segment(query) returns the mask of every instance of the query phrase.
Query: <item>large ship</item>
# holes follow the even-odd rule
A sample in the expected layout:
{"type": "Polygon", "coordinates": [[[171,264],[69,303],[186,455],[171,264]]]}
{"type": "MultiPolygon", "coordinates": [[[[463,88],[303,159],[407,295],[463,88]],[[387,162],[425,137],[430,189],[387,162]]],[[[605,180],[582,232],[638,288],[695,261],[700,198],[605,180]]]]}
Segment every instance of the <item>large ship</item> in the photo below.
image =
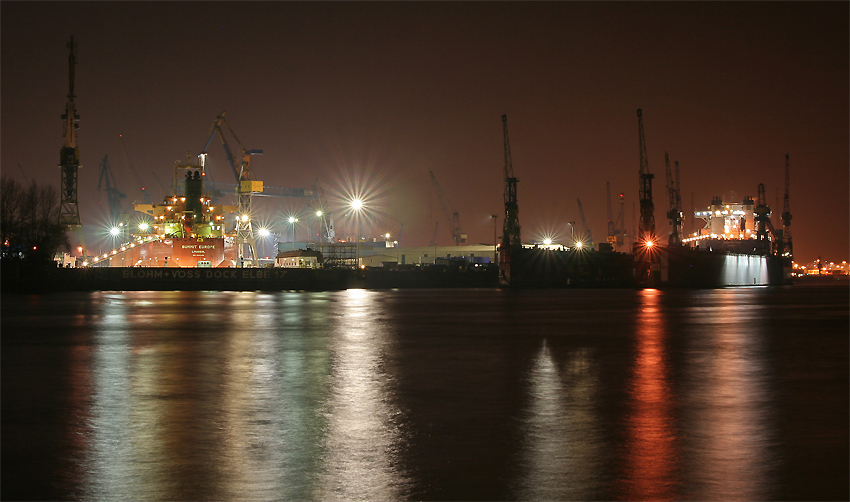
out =
{"type": "Polygon", "coordinates": [[[742,201],[724,201],[719,197],[715,197],[707,209],[694,212],[694,218],[704,221],[703,227],[681,240],[681,244],[658,247],[660,280],[661,285],[716,287],[720,286],[775,285],[790,282],[792,268],[790,242],[783,238],[783,230],[774,229],[770,221],[771,210],[764,202],[764,187],[760,184],[758,201],[746,196],[742,201]]]}
{"type": "Polygon", "coordinates": [[[204,192],[204,166],[190,163],[187,159],[185,163],[177,163],[174,168],[174,195],[168,196],[159,204],[135,204],[136,211],[145,214],[145,219],[134,233],[131,241],[110,253],[94,258],[92,266],[105,265],[112,267],[199,267],[203,268],[232,267],[236,264],[235,234],[227,232],[227,217],[236,212],[236,206],[217,204],[204,192]]]}

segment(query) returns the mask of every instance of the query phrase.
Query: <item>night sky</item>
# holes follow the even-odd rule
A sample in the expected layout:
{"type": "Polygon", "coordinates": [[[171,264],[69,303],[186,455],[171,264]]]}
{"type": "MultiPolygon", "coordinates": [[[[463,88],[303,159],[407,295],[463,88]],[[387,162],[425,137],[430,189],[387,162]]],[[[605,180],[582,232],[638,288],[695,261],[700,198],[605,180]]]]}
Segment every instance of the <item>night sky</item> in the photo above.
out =
{"type": "MultiPolygon", "coordinates": [[[[631,228],[633,203],[637,202],[639,161],[637,109],[642,107],[650,171],[656,174],[654,189],[658,234],[666,236],[665,152],[680,163],[684,212],[707,207],[714,195],[740,200],[764,183],[775,214],[781,213],[785,154],[790,154],[794,249],[797,261],[848,259],[849,111],[848,2],[471,3],[19,2],[1,2],[2,29],[2,171],[23,180],[18,163],[32,180],[59,186],[59,156],[68,83],[68,38],[77,41],[76,87],[79,128],[81,216],[93,243],[107,223],[106,193],[97,191],[99,163],[107,154],[119,187],[131,200],[141,198],[140,183],[159,198],[164,195],[151,172],[169,186],[175,161],[201,152],[216,116],[226,110],[228,122],[247,148],[265,150],[252,164],[255,177],[272,186],[311,187],[318,178],[333,205],[340,204],[345,192],[363,191],[376,222],[372,233],[397,232],[404,223],[403,246],[426,245],[442,212],[427,171],[432,169],[472,243],[493,243],[492,213],[503,215],[503,150],[501,114],[507,114],[524,241],[540,240],[545,232],[567,239],[571,220],[582,226],[576,198],[580,198],[595,240],[604,240],[606,232],[606,181],[610,181],[616,217],[620,191],[626,194],[626,223],[631,228]]],[[[283,217],[302,208],[304,200],[265,198],[258,204],[261,219],[286,233],[283,217]]],[[[234,181],[218,139],[210,146],[210,172],[216,181],[234,181]]],[[[449,226],[441,220],[437,243],[450,245],[449,226]]],[[[336,207],[340,234],[348,224],[336,207]]],[[[307,226],[299,230],[299,241],[307,238],[307,226]]]]}

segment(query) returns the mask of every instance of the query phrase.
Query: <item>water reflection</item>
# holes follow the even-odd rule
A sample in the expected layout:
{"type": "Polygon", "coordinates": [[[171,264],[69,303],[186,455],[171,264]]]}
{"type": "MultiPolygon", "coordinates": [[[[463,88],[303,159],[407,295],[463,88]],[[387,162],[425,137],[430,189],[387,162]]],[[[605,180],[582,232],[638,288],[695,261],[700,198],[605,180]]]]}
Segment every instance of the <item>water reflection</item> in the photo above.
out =
{"type": "Polygon", "coordinates": [[[706,500],[767,500],[773,498],[768,481],[772,461],[769,449],[773,441],[773,434],[769,422],[771,399],[765,342],[759,315],[754,315],[758,303],[754,297],[764,292],[755,288],[713,291],[707,307],[687,309],[685,322],[693,327],[687,352],[686,383],[690,391],[684,399],[688,480],[692,498],[706,500]]]}
{"type": "Polygon", "coordinates": [[[681,498],[678,492],[678,476],[679,446],[675,428],[669,370],[668,335],[664,315],[661,310],[661,292],[653,289],[639,290],[639,302],[636,326],[636,352],[633,371],[628,387],[630,409],[626,417],[624,464],[624,477],[620,481],[621,494],[619,498],[627,500],[676,500],[681,498]]]}
{"type": "Polygon", "coordinates": [[[409,479],[400,463],[405,424],[404,413],[396,404],[394,378],[388,367],[387,357],[393,346],[392,333],[384,323],[378,303],[379,293],[363,290],[340,291],[340,303],[332,328],[334,335],[330,348],[332,355],[332,365],[329,385],[330,395],[324,411],[328,423],[324,436],[325,455],[313,499],[322,500],[398,500],[403,498],[409,486],[409,479]]]}
{"type": "Polygon", "coordinates": [[[598,382],[589,350],[576,350],[560,372],[545,338],[528,375],[530,404],[523,420],[524,447],[522,465],[525,471],[519,484],[518,500],[587,500],[595,498],[604,481],[598,474],[602,466],[600,420],[595,412],[594,403],[598,382]]]}

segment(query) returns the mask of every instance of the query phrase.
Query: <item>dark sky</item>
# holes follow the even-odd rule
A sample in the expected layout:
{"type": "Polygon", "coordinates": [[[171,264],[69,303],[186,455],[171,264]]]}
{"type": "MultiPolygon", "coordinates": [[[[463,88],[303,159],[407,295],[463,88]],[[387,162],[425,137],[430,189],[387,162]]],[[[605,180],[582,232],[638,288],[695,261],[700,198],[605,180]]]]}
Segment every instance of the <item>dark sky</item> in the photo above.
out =
{"type": "MultiPolygon", "coordinates": [[[[503,170],[502,114],[507,114],[524,241],[538,240],[546,232],[569,236],[568,221],[580,222],[578,197],[597,242],[606,234],[605,182],[610,180],[616,216],[620,191],[626,194],[626,222],[630,227],[638,189],[639,154],[636,109],[642,107],[650,170],[656,174],[654,189],[659,234],[666,235],[665,151],[680,162],[684,209],[703,209],[715,195],[739,200],[766,184],[768,203],[781,213],[785,153],[790,154],[792,227],[797,261],[848,259],[850,142],[848,106],[850,64],[847,2],[472,3],[20,2],[2,1],[2,170],[21,179],[18,162],[32,179],[57,186],[67,84],[67,41],[72,34],[78,44],[76,82],[79,128],[81,214],[90,234],[106,223],[106,195],[97,190],[99,162],[108,155],[120,189],[131,199],[141,197],[127,159],[148,189],[162,195],[151,171],[168,185],[175,161],[202,150],[215,117],[223,111],[245,147],[265,150],[253,163],[255,177],[272,186],[310,187],[318,177],[333,203],[344,190],[365,190],[377,221],[374,233],[404,229],[403,245],[426,245],[441,214],[427,170],[433,170],[472,243],[492,243],[492,213],[502,214],[503,170]]],[[[301,200],[263,198],[261,218],[274,223],[304,205],[301,200]]],[[[217,181],[232,181],[218,140],[211,145],[210,170],[217,181]]],[[[438,243],[450,244],[448,225],[441,221],[438,243]]]]}

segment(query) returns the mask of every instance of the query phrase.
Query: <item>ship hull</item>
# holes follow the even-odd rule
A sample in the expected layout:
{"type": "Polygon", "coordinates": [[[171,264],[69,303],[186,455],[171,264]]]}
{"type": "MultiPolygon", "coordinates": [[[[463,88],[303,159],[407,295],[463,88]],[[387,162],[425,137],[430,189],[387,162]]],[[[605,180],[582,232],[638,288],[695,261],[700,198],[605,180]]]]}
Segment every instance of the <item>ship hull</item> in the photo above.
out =
{"type": "Polygon", "coordinates": [[[789,272],[784,259],[772,255],[750,254],[697,250],[686,248],[669,248],[661,252],[660,269],[660,285],[680,287],[705,287],[762,286],[779,285],[789,283],[789,272]]]}

